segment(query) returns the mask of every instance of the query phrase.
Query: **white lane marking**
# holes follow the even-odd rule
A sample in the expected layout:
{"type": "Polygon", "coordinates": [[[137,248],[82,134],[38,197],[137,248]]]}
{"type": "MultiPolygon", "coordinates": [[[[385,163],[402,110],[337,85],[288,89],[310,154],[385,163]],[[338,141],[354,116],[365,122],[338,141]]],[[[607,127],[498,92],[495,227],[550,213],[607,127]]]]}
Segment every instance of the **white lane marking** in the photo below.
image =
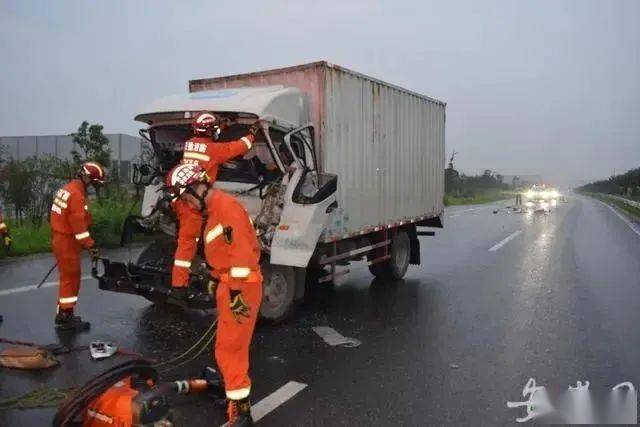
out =
{"type": "MultiPolygon", "coordinates": [[[[12,294],[25,292],[38,289],[36,285],[28,285],[28,286],[13,288],[2,290],[0,292],[0,296],[3,296],[12,294]]],[[[51,282],[44,282],[40,288],[46,288],[58,285],[59,281],[53,281],[51,282]]],[[[94,278],[91,276],[83,276],[80,280],[82,281],[94,278]]]]}
{"type": "Polygon", "coordinates": [[[494,208],[498,206],[500,204],[496,203],[491,204],[479,207],[461,210],[453,212],[452,214],[447,217],[450,218],[454,218],[460,216],[462,213],[471,212],[483,209],[494,208]]]}
{"type": "Polygon", "coordinates": [[[362,343],[358,340],[353,338],[345,337],[338,332],[334,329],[330,327],[326,326],[311,327],[328,345],[332,346],[355,347],[359,346],[362,343]]]}
{"type": "Polygon", "coordinates": [[[258,421],[284,403],[306,388],[307,384],[291,381],[289,382],[260,401],[251,407],[251,414],[254,422],[258,421]]]}
{"type": "Polygon", "coordinates": [[[507,237],[489,249],[489,251],[497,251],[509,242],[522,233],[522,231],[518,230],[507,237]]]}
{"type": "Polygon", "coordinates": [[[615,208],[608,204],[604,202],[600,201],[601,203],[607,207],[629,226],[633,232],[640,236],[640,230],[636,229],[636,228],[632,222],[622,214],[615,208]]]}

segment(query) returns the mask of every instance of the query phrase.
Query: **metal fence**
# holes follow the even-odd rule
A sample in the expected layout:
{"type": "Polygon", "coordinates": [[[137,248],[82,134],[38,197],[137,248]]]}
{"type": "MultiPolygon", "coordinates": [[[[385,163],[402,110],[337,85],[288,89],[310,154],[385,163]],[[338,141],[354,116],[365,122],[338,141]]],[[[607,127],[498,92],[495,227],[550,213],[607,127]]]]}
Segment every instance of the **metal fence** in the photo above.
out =
{"type": "MultiPolygon", "coordinates": [[[[50,155],[62,159],[72,159],[71,153],[74,148],[73,137],[68,135],[46,135],[42,136],[16,136],[0,137],[0,148],[8,158],[20,161],[33,156],[37,157],[45,155],[50,155]]],[[[132,168],[133,162],[139,159],[142,149],[143,140],[141,138],[125,134],[106,134],[111,149],[112,167],[116,169],[121,180],[125,182],[130,182],[132,177],[132,168]]]]}

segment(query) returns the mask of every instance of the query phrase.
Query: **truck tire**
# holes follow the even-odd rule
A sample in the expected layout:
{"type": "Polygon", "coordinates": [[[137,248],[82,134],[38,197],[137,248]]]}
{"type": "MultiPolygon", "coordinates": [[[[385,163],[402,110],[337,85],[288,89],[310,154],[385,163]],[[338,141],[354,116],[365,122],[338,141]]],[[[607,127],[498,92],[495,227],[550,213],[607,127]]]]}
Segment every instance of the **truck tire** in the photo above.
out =
{"type": "Polygon", "coordinates": [[[272,265],[268,261],[261,263],[261,267],[263,278],[263,297],[259,312],[260,318],[275,322],[285,320],[292,312],[296,295],[296,280],[299,276],[296,271],[298,269],[290,266],[272,265]]]}
{"type": "Polygon", "coordinates": [[[403,278],[407,271],[410,262],[411,252],[411,247],[409,235],[404,231],[400,230],[393,236],[389,247],[390,253],[390,259],[376,264],[369,265],[369,270],[374,276],[382,279],[395,280],[399,280],[403,278]]]}

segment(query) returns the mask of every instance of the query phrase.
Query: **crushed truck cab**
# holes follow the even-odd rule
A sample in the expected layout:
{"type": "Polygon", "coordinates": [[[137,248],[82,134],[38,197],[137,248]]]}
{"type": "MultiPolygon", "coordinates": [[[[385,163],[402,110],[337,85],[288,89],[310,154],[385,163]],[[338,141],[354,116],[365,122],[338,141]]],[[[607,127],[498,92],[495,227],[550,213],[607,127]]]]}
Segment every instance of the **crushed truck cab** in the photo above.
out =
{"type": "MultiPolygon", "coordinates": [[[[221,134],[220,142],[238,140],[258,118],[265,125],[247,154],[220,165],[215,185],[241,201],[252,219],[261,246],[264,294],[260,315],[269,319],[281,319],[289,314],[294,303],[304,296],[306,287],[332,281],[349,271],[345,268],[352,261],[366,260],[373,275],[392,280],[402,279],[409,265],[420,263],[419,235],[432,235],[420,227],[442,227],[444,183],[444,139],[445,103],[325,62],[248,74],[190,81],[190,93],[159,99],[134,118],[148,126],[140,132],[153,146],[154,158],[152,164],[136,166],[136,181],[146,187],[140,216],[127,219],[123,241],[134,232],[156,233],[157,239],[148,245],[134,264],[107,262],[99,279],[101,289],[141,295],[154,302],[170,302],[170,273],[175,249],[176,221],[164,196],[162,178],[182,157],[183,143],[191,137],[191,118],[200,111],[209,111],[233,124],[221,134]]],[[[196,307],[212,306],[210,272],[200,256],[192,262],[190,290],[185,306],[196,307]]]]}

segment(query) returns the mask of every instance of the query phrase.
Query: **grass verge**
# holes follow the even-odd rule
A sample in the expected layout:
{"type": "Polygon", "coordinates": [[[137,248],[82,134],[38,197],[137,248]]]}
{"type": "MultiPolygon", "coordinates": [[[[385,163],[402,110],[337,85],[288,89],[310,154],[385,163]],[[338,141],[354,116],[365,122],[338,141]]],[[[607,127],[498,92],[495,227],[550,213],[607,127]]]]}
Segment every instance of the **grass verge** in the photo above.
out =
{"type": "MultiPolygon", "coordinates": [[[[136,203],[132,208],[132,200],[128,198],[113,198],[90,202],[90,209],[93,219],[93,224],[90,231],[98,247],[115,247],[119,245],[124,221],[131,212],[139,212],[140,204],[136,203]]],[[[0,258],[29,255],[38,253],[51,252],[51,231],[48,221],[39,226],[34,225],[27,220],[20,226],[8,219],[8,224],[13,242],[11,251],[7,252],[0,248],[0,258]]]]}
{"type": "Polygon", "coordinates": [[[444,195],[444,202],[445,206],[465,205],[476,204],[480,204],[491,203],[497,201],[504,200],[515,197],[514,195],[508,192],[500,191],[491,191],[474,195],[470,197],[466,197],[449,195],[444,195]]]}

